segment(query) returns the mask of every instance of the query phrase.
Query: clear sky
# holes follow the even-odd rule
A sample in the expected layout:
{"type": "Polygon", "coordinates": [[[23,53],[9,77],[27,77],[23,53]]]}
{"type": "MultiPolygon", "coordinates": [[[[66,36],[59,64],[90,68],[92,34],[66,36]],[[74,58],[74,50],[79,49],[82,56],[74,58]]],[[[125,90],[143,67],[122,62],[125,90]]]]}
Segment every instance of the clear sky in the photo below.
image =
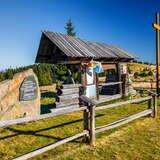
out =
{"type": "Polygon", "coordinates": [[[94,41],[103,42],[121,47],[131,53],[133,53],[138,56],[142,60],[151,62],[155,62],[155,32],[151,25],[155,19],[155,12],[160,11],[160,0],[0,0],[0,69],[4,69],[10,67],[29,65],[34,63],[41,34],[41,30],[48,30],[58,32],[65,32],[64,26],[67,20],[71,18],[76,28],[77,36],[86,39],[94,41]]]}

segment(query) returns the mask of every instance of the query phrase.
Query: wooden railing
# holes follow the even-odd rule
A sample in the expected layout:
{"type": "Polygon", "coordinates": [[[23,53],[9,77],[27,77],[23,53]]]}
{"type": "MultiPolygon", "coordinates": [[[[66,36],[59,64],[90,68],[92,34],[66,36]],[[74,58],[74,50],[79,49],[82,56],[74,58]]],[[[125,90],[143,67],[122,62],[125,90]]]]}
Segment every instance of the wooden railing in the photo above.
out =
{"type": "Polygon", "coordinates": [[[85,142],[89,142],[92,145],[94,145],[96,140],[95,135],[97,133],[114,128],[134,120],[141,117],[148,115],[153,115],[151,116],[156,117],[157,109],[156,94],[150,92],[148,96],[136,99],[111,104],[98,107],[96,107],[97,103],[97,102],[83,95],[79,98],[83,104],[81,107],[77,108],[68,108],[70,107],[65,108],[61,108],[57,109],[52,113],[34,116],[33,117],[29,117],[21,118],[13,120],[0,121],[0,127],[7,127],[11,125],[20,124],[30,122],[57,116],[60,115],[78,111],[82,111],[83,113],[83,122],[84,128],[82,132],[77,134],[70,137],[68,137],[57,142],[44,147],[31,152],[16,158],[13,160],[25,160],[37,155],[38,155],[52,149],[60,145],[78,138],[83,137],[84,137],[85,142]],[[95,112],[98,110],[107,109],[124,105],[143,102],[148,100],[148,109],[141,112],[122,119],[106,125],[102,126],[95,127],[95,112]],[[153,103],[150,102],[153,101],[153,103]]]}
{"type": "Polygon", "coordinates": [[[95,134],[101,132],[114,128],[132,121],[141,117],[143,117],[147,115],[151,115],[154,117],[156,117],[157,113],[157,100],[156,102],[157,97],[155,93],[151,92],[149,92],[149,96],[131,100],[110,104],[98,107],[96,107],[96,102],[83,95],[83,96],[80,97],[86,106],[87,104],[87,109],[84,111],[86,112],[84,116],[84,125],[86,130],[88,130],[89,134],[89,140],[90,144],[94,145],[95,143],[95,134]],[[122,106],[122,105],[133,104],[143,102],[145,101],[148,101],[148,109],[145,110],[133,115],[127,117],[114,122],[106,125],[102,126],[95,127],[95,111],[99,110],[112,108],[122,106]],[[153,101],[153,103],[150,102],[153,101]],[[90,116],[87,115],[91,114],[90,115],[90,116]]]}
{"type": "Polygon", "coordinates": [[[119,85],[119,94],[123,95],[121,94],[123,94],[122,87],[123,86],[123,82],[119,81],[115,82],[114,82],[100,83],[98,85],[99,89],[104,86],[110,86],[119,85]]]}

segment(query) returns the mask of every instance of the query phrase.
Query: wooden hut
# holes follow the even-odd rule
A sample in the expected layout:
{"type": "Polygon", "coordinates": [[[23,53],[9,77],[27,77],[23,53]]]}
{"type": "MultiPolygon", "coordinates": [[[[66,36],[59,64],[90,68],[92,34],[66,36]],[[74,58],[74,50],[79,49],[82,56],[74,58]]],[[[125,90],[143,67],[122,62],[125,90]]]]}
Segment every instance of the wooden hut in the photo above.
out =
{"type": "MultiPolygon", "coordinates": [[[[127,75],[126,63],[134,59],[135,57],[124,50],[118,47],[102,43],[92,42],[78,38],[72,37],[61,33],[57,33],[48,31],[43,31],[42,34],[37,55],[36,59],[36,63],[40,63],[61,64],[73,64],[77,65],[81,68],[82,78],[81,83],[87,92],[93,93],[93,85],[96,86],[96,96],[98,100],[105,96],[98,95],[102,91],[106,92],[106,90],[112,90],[115,95],[121,96],[122,92],[126,93],[126,87],[121,87],[121,82],[124,76],[127,75]],[[93,73],[93,82],[89,83],[87,79],[88,78],[87,71],[87,67],[83,67],[83,63],[84,64],[89,62],[100,62],[104,71],[112,70],[114,72],[106,75],[106,82],[100,83],[99,82],[98,74],[93,73]]],[[[91,94],[89,97],[93,96],[91,94]]]]}

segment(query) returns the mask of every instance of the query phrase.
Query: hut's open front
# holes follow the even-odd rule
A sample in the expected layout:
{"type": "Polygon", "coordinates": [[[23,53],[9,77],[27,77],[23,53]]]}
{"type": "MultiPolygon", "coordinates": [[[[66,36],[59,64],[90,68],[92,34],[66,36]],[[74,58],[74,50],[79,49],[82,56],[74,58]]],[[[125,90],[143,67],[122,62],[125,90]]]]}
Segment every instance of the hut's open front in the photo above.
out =
{"type": "MultiPolygon", "coordinates": [[[[83,89],[83,94],[85,94],[91,98],[95,98],[99,101],[103,101],[105,98],[105,101],[121,97],[126,91],[125,83],[127,76],[127,72],[126,63],[134,59],[134,56],[128,53],[120,48],[106,44],[102,43],[92,42],[69,36],[59,33],[44,31],[42,34],[40,43],[36,59],[36,63],[64,64],[68,65],[68,68],[73,69],[82,74],[80,79],[81,79],[80,83],[83,89]],[[121,84],[123,80],[123,85],[121,84]]],[[[74,82],[72,77],[70,82],[74,82]]],[[[68,86],[74,86],[73,84],[68,86]]]]}

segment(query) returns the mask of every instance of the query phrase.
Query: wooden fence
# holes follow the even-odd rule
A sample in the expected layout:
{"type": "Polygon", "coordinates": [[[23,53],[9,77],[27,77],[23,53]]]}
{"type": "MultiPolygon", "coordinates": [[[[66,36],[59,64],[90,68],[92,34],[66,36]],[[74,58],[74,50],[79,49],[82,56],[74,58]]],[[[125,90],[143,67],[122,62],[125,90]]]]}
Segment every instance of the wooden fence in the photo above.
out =
{"type": "Polygon", "coordinates": [[[96,101],[92,100],[87,97],[83,95],[80,98],[83,104],[84,105],[78,108],[63,108],[54,109],[56,110],[52,113],[41,115],[30,117],[21,118],[13,120],[1,121],[0,122],[0,127],[6,127],[12,125],[25,123],[33,121],[35,121],[64,114],[79,111],[83,111],[83,119],[84,129],[82,132],[67,138],[61,140],[57,142],[31,152],[16,158],[13,160],[25,160],[34,156],[38,155],[54,148],[60,145],[78,138],[83,137],[84,137],[85,141],[90,143],[92,145],[96,144],[95,143],[95,134],[107,130],[114,128],[127,123],[134,120],[147,115],[151,115],[156,118],[157,109],[156,94],[150,92],[148,96],[136,99],[111,104],[98,107],[96,107],[96,101]],[[107,109],[117,107],[124,105],[143,102],[148,100],[148,109],[138,113],[122,119],[106,125],[102,126],[95,127],[95,112],[98,110],[107,109]]]}

